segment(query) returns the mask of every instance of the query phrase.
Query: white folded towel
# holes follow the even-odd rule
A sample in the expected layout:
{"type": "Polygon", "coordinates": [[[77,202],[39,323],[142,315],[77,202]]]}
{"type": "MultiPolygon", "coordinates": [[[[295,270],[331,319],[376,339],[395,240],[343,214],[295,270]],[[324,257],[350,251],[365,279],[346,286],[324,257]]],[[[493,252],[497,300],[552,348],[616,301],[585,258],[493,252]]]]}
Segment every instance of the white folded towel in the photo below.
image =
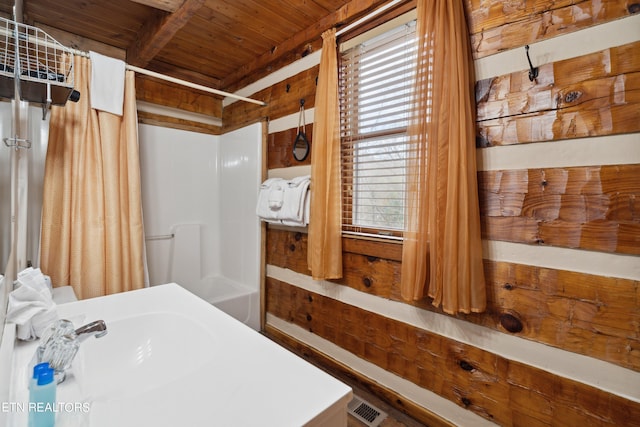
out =
{"type": "Polygon", "coordinates": [[[286,187],[286,183],[277,182],[271,185],[269,192],[268,200],[269,208],[274,211],[281,209],[284,203],[285,191],[286,187]]]}
{"type": "Polygon", "coordinates": [[[20,272],[16,281],[16,289],[9,293],[9,297],[7,315],[7,321],[17,325],[17,338],[23,340],[32,340],[38,338],[49,324],[58,319],[56,305],[53,301],[51,292],[44,276],[39,269],[33,269],[31,267],[20,272]]]}
{"type": "Polygon", "coordinates": [[[304,226],[308,224],[308,215],[310,175],[306,175],[287,180],[280,178],[272,178],[267,180],[261,184],[257,202],[256,212],[260,219],[266,222],[275,223],[291,226],[304,226]]]}
{"type": "Polygon", "coordinates": [[[123,112],[125,72],[126,65],[124,61],[112,58],[90,51],[91,67],[90,99],[92,108],[105,111],[114,114],[122,116],[123,112]]]}
{"type": "Polygon", "coordinates": [[[284,202],[279,214],[278,213],[278,218],[284,221],[295,223],[297,225],[304,225],[305,209],[305,201],[310,182],[310,176],[305,176],[301,177],[298,177],[288,182],[284,192],[284,202]]]}
{"type": "Polygon", "coordinates": [[[259,190],[258,199],[256,210],[256,214],[263,220],[277,220],[276,215],[277,210],[271,209],[270,204],[270,198],[271,194],[272,186],[278,186],[282,187],[284,182],[283,178],[271,178],[264,181],[261,185],[259,190]]]}

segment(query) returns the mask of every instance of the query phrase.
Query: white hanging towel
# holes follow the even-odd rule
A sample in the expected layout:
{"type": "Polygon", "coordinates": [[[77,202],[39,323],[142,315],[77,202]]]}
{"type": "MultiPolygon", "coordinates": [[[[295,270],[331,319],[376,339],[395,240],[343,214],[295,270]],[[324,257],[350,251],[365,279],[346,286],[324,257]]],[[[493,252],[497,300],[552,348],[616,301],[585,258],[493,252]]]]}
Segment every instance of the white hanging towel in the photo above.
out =
{"type": "Polygon", "coordinates": [[[92,108],[108,112],[117,115],[122,116],[123,112],[124,92],[125,70],[126,65],[124,61],[105,56],[92,51],[90,51],[91,67],[90,99],[92,108]]]}

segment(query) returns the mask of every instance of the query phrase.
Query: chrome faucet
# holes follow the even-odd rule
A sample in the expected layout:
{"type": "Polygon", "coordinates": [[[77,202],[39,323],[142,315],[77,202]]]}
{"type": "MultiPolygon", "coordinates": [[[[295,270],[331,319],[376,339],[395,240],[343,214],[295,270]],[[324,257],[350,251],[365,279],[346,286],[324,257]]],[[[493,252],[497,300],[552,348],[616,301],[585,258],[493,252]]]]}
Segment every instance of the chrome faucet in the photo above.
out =
{"type": "Polygon", "coordinates": [[[107,328],[106,323],[102,320],[98,320],[80,327],[75,330],[75,336],[76,334],[78,344],[82,343],[85,340],[92,335],[99,338],[107,334],[107,328]]]}
{"type": "Polygon", "coordinates": [[[50,326],[46,335],[41,336],[41,342],[37,350],[37,357],[38,363],[48,362],[50,367],[54,369],[57,383],[63,382],[66,377],[66,370],[70,367],[72,362],[75,357],[81,343],[91,336],[99,338],[107,334],[107,328],[106,323],[102,320],[98,320],[82,326],[74,330],[71,322],[67,320],[61,319],[50,326]]]}

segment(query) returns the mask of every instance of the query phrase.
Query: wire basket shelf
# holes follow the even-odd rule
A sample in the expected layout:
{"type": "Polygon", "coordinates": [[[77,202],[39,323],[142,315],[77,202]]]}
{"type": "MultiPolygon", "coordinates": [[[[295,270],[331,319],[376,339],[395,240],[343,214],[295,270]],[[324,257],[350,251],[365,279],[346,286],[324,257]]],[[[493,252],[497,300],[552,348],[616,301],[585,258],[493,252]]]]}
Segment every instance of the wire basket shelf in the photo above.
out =
{"type": "Polygon", "coordinates": [[[64,105],[73,90],[73,51],[58,42],[41,29],[0,17],[0,97],[9,98],[15,98],[15,77],[20,80],[19,88],[21,100],[51,105],[64,105]]]}

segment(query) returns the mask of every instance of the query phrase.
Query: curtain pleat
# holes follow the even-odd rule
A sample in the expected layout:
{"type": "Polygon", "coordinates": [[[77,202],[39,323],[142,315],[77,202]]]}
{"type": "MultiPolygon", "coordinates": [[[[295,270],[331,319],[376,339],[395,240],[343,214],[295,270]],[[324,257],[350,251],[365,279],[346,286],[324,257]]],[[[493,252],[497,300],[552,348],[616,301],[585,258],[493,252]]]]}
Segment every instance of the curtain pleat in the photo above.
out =
{"type": "Polygon", "coordinates": [[[342,278],[341,208],[342,210],[341,193],[339,117],[336,35],[335,28],[322,33],[323,42],[314,110],[314,137],[312,142],[310,219],[308,231],[308,265],[314,280],[342,278]]]}
{"type": "Polygon", "coordinates": [[[408,300],[418,300],[427,295],[433,299],[433,304],[449,314],[485,311],[486,295],[482,258],[475,150],[475,130],[474,79],[468,33],[462,2],[455,0],[417,0],[418,61],[412,117],[409,129],[410,141],[419,155],[410,165],[407,193],[408,218],[403,249],[401,287],[401,295],[408,300]]]}
{"type": "Polygon", "coordinates": [[[68,102],[64,107],[53,107],[51,112],[49,144],[45,164],[41,242],[41,270],[50,276],[55,286],[71,285],[80,299],[95,297],[144,287],[144,246],[136,107],[135,102],[135,77],[132,71],[126,71],[124,110],[123,117],[91,109],[89,89],[92,63],[88,58],[76,57],[74,64],[74,86],[82,95],[77,103],[68,102]]]}

